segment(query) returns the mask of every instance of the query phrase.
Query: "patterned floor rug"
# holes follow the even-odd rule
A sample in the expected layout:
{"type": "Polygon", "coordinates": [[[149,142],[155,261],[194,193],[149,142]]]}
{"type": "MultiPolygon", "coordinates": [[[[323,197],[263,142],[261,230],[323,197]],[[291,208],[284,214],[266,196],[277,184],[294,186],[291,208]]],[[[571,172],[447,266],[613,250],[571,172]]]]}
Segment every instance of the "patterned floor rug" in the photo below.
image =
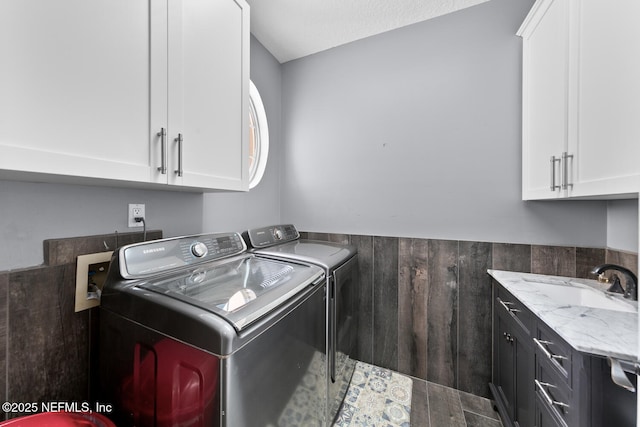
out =
{"type": "MultiPolygon", "coordinates": [[[[333,427],[409,427],[412,391],[412,379],[393,371],[350,359],[346,355],[337,354],[344,359],[338,364],[345,367],[340,376],[340,388],[347,393],[343,402],[338,401],[332,402],[333,408],[340,408],[333,427]]],[[[318,353],[313,359],[304,378],[290,401],[280,415],[277,423],[269,423],[266,427],[317,427],[324,424],[324,408],[320,403],[326,394],[325,372],[326,360],[323,354],[318,353]]]]}
{"type": "Polygon", "coordinates": [[[411,400],[412,396],[412,380],[408,377],[392,371],[361,362],[357,362],[346,396],[333,427],[410,427],[411,400]]]}

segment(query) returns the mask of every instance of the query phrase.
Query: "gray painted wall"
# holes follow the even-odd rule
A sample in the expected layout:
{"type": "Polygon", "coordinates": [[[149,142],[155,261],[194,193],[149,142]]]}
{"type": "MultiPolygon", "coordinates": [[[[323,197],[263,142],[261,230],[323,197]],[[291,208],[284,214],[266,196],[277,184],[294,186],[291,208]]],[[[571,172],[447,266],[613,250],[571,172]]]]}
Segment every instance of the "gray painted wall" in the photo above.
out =
{"type": "Polygon", "coordinates": [[[251,228],[280,223],[280,162],[282,142],[281,129],[281,93],[282,89],[281,76],[281,66],[273,56],[252,36],[251,41],[251,78],[259,91],[264,104],[269,125],[270,145],[268,160],[264,176],[258,185],[247,193],[212,193],[204,195],[204,206],[203,229],[207,231],[241,231],[251,228]]]}
{"type": "Polygon", "coordinates": [[[637,201],[595,202],[520,202],[520,40],[513,35],[532,1],[528,0],[494,0],[486,4],[281,65],[252,36],[251,45],[251,76],[265,102],[270,126],[271,152],[264,180],[249,193],[220,193],[202,194],[24,182],[0,181],[0,271],[42,264],[43,239],[128,231],[126,215],[127,203],[146,203],[149,228],[163,229],[166,237],[212,231],[234,230],[287,221],[304,230],[399,236],[609,247],[637,252],[637,201]],[[636,240],[627,231],[635,222],[636,240]]]}
{"type": "Polygon", "coordinates": [[[146,207],[146,221],[149,229],[163,229],[165,237],[199,233],[202,225],[202,194],[164,191],[152,191],[90,186],[37,183],[28,182],[0,181],[0,271],[37,265],[43,263],[43,240],[51,238],[60,238],[142,230],[127,227],[127,212],[129,203],[144,203],[146,207]]]}
{"type": "Polygon", "coordinates": [[[533,0],[494,0],[458,12],[342,46],[283,65],[283,152],[282,219],[304,230],[337,233],[600,247],[606,246],[606,201],[521,202],[521,39],[514,35],[532,4],[533,0]]]}
{"type": "Polygon", "coordinates": [[[607,207],[608,214],[607,217],[607,247],[622,250],[634,252],[638,253],[639,239],[639,219],[638,215],[639,205],[639,201],[635,199],[633,200],[621,200],[609,201],[607,207]]]}
{"type": "Polygon", "coordinates": [[[43,262],[43,239],[59,238],[118,232],[137,231],[127,227],[127,204],[132,203],[146,203],[147,226],[151,229],[163,229],[165,237],[169,237],[213,231],[241,230],[251,227],[280,222],[279,185],[279,161],[281,144],[280,113],[281,74],[279,64],[261,45],[252,38],[251,52],[252,78],[262,95],[270,121],[271,141],[270,160],[262,183],[249,193],[218,193],[204,194],[115,188],[12,181],[0,181],[0,271],[38,265],[43,262]]]}

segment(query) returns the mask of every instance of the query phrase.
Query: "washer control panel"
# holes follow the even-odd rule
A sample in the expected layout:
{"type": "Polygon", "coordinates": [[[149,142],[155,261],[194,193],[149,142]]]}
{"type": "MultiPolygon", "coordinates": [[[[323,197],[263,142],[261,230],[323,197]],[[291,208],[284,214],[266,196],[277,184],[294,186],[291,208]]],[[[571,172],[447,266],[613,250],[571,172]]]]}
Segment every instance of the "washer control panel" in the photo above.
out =
{"type": "Polygon", "coordinates": [[[198,241],[191,245],[191,251],[194,256],[198,258],[202,258],[208,254],[208,248],[206,244],[202,242],[198,241]]]}
{"type": "Polygon", "coordinates": [[[246,245],[239,233],[216,233],[214,234],[198,235],[158,240],[129,245],[119,249],[120,273],[123,278],[140,278],[199,263],[213,261],[246,252],[246,245]]]}
{"type": "Polygon", "coordinates": [[[299,234],[296,228],[291,224],[286,224],[284,225],[278,225],[248,230],[246,234],[250,245],[255,248],[263,248],[299,239],[299,234]]]}

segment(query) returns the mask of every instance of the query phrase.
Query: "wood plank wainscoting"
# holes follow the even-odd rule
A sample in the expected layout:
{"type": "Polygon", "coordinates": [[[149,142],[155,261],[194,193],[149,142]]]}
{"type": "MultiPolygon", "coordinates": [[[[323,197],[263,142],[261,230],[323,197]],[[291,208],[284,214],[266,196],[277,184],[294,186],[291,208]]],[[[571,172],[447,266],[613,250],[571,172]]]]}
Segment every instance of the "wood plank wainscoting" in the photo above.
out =
{"type": "MultiPolygon", "coordinates": [[[[465,407],[464,392],[489,398],[488,382],[491,376],[491,281],[486,272],[487,268],[582,277],[588,277],[591,267],[604,261],[620,264],[636,272],[638,255],[605,249],[546,246],[318,233],[303,233],[303,237],[354,244],[359,252],[360,285],[355,297],[360,326],[357,359],[406,374],[425,381],[414,381],[417,387],[415,398],[434,395],[428,400],[435,405],[458,388],[463,416],[477,413],[465,407]]],[[[86,401],[89,396],[89,354],[91,350],[90,333],[97,319],[94,309],[74,314],[75,264],[77,255],[104,251],[106,242],[111,250],[116,246],[114,234],[49,240],[44,242],[44,264],[28,268],[0,272],[0,402],[86,401]]],[[[118,235],[119,245],[140,241],[143,233],[123,233],[118,235]]],[[[161,238],[162,231],[148,231],[148,239],[161,238]]],[[[1,412],[0,420],[20,415],[1,412]]],[[[455,404],[446,410],[461,412],[455,404]]],[[[415,418],[423,415],[412,411],[415,418]]]]}
{"type": "Polygon", "coordinates": [[[434,383],[490,399],[488,384],[491,379],[491,278],[485,271],[490,268],[505,270],[586,278],[595,278],[589,274],[593,266],[607,262],[621,265],[637,272],[638,254],[607,249],[407,238],[304,232],[301,237],[317,240],[350,243],[356,246],[359,254],[360,286],[355,297],[359,329],[357,359],[434,383]]]}
{"type": "MultiPolygon", "coordinates": [[[[124,233],[44,240],[44,264],[33,267],[0,272],[0,402],[81,402],[89,400],[89,356],[91,349],[91,331],[97,327],[98,307],[75,313],[76,256],[116,249],[117,246],[143,241],[143,232],[133,233],[124,233]]],[[[162,238],[162,231],[150,229],[147,233],[147,240],[162,238]]],[[[29,414],[14,413],[6,414],[3,410],[0,414],[0,420],[29,414]]]]}

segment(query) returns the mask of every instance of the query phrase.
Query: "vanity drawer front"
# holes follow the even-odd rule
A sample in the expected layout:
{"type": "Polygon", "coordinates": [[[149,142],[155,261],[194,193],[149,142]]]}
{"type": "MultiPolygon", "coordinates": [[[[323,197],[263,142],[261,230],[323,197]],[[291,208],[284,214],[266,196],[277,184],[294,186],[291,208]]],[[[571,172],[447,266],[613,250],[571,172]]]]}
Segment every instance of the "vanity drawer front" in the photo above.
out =
{"type": "Polygon", "coordinates": [[[553,369],[551,369],[547,363],[536,363],[536,379],[534,380],[535,392],[539,404],[542,404],[559,419],[571,426],[572,412],[577,409],[571,407],[571,398],[572,394],[569,388],[553,369]]]}
{"type": "Polygon", "coordinates": [[[501,286],[497,286],[496,309],[508,313],[522,329],[526,335],[531,337],[534,323],[534,318],[531,312],[515,297],[501,286]]]}
{"type": "Polygon", "coordinates": [[[571,347],[546,325],[540,321],[537,326],[534,339],[537,363],[546,365],[553,369],[570,388],[572,388],[572,357],[573,355],[571,347]]]}
{"type": "Polygon", "coordinates": [[[567,427],[565,422],[559,417],[556,412],[549,408],[548,404],[538,394],[536,397],[536,410],[535,427],[567,427]]]}

